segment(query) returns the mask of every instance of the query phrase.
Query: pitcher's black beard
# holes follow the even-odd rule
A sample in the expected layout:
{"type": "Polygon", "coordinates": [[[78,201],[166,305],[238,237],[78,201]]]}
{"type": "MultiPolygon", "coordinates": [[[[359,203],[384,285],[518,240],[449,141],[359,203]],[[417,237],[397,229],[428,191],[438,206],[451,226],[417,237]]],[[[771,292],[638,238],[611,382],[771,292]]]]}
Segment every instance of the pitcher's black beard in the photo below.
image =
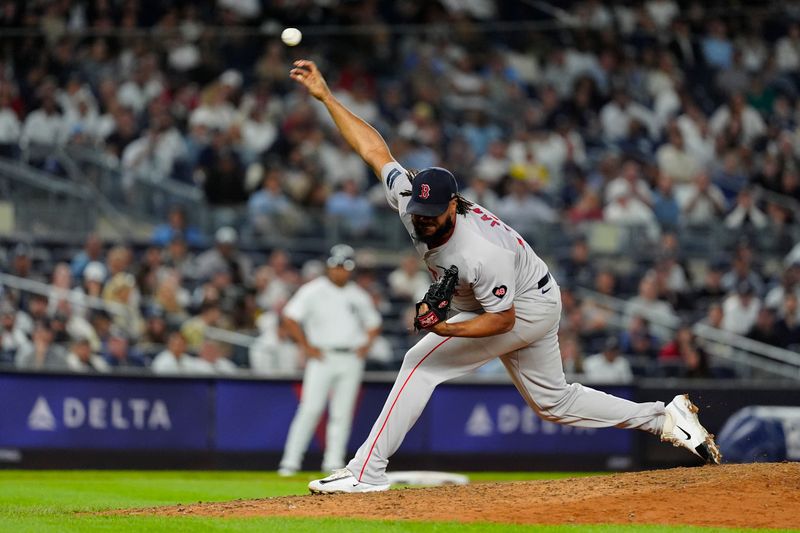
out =
{"type": "Polygon", "coordinates": [[[440,239],[452,229],[454,225],[452,219],[448,218],[435,232],[428,236],[420,236],[417,226],[414,224],[415,232],[414,241],[421,242],[428,246],[439,241],[440,239]]]}

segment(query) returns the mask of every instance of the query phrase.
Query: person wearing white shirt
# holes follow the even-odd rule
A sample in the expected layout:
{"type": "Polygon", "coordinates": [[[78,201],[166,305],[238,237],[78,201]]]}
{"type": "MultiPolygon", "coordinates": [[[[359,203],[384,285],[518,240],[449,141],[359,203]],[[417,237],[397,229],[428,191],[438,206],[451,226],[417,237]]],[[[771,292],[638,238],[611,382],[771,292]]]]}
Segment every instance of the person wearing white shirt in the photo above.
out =
{"type": "Polygon", "coordinates": [[[213,367],[206,361],[190,355],[187,352],[187,341],[181,332],[175,331],[170,334],[167,343],[167,349],[158,354],[154,359],[151,366],[152,370],[155,374],[163,374],[167,375],[182,374],[212,374],[214,371],[213,367]]]}
{"type": "Polygon", "coordinates": [[[738,284],[736,293],[731,295],[725,299],[722,305],[723,313],[723,317],[721,326],[724,330],[741,335],[746,335],[755,323],[761,308],[761,301],[754,294],[754,288],[748,281],[743,281],[738,284]]]}
{"type": "Polygon", "coordinates": [[[586,357],[583,362],[583,370],[585,378],[590,381],[609,384],[622,384],[632,382],[633,376],[630,364],[626,358],[619,353],[619,343],[615,337],[609,337],[606,342],[602,352],[586,357]]]}
{"type": "Polygon", "coordinates": [[[88,338],[79,338],[72,342],[71,348],[66,358],[68,369],[74,372],[91,373],[109,373],[111,369],[107,362],[100,355],[92,353],[91,343],[88,338]]]}
{"type": "Polygon", "coordinates": [[[640,104],[631,101],[629,96],[623,91],[616,91],[612,100],[600,110],[600,120],[605,139],[610,142],[616,142],[625,139],[628,135],[631,122],[636,119],[645,125],[651,138],[655,138],[657,134],[657,128],[655,118],[652,112],[640,104]]]}
{"type": "Polygon", "coordinates": [[[402,298],[411,301],[419,301],[426,293],[430,284],[429,276],[420,270],[418,257],[415,255],[408,255],[402,261],[399,267],[390,273],[388,277],[388,283],[390,292],[394,298],[402,298]]]}
{"type": "Polygon", "coordinates": [[[790,24],[787,35],[778,40],[775,45],[775,59],[776,65],[781,72],[793,72],[800,69],[800,26],[797,24],[790,24]]]}
{"type": "Polygon", "coordinates": [[[201,345],[198,355],[199,360],[208,364],[214,373],[224,375],[230,375],[239,373],[239,368],[229,358],[231,351],[223,343],[206,338],[201,345]]]}
{"type": "Polygon", "coordinates": [[[680,186],[676,188],[676,199],[681,210],[681,220],[689,226],[706,226],[716,222],[726,209],[726,201],[723,193],[717,186],[713,184],[707,172],[700,172],[694,178],[694,183],[680,186]]]}
{"type": "Polygon", "coordinates": [[[716,136],[720,135],[728,126],[732,121],[739,121],[742,134],[742,141],[747,145],[759,137],[765,134],[767,129],[764,121],[759,112],[751,106],[747,105],[743,95],[739,93],[731,95],[730,102],[719,107],[710,118],[709,125],[711,132],[716,136]]]}
{"type": "Polygon", "coordinates": [[[17,144],[20,136],[21,128],[20,122],[14,110],[10,107],[8,99],[0,87],[0,151],[6,150],[6,148],[17,144]]]}
{"type": "Polygon", "coordinates": [[[304,454],[329,398],[330,402],[326,441],[322,470],[334,470],[343,467],[354,407],[367,355],[380,330],[381,318],[367,292],[349,279],[355,266],[353,249],[346,245],[336,245],[331,250],[326,274],[303,285],[285,306],[283,313],[289,333],[300,347],[306,358],[306,363],[301,400],[289,430],[278,473],[283,476],[294,475],[301,467],[304,454]]]}
{"type": "Polygon", "coordinates": [[[748,222],[754,229],[763,229],[768,225],[769,221],[766,215],[757,206],[754,201],[752,192],[748,189],[744,189],[739,192],[735,206],[732,211],[728,214],[724,221],[726,228],[733,230],[741,229],[745,227],[748,222]]]}
{"type": "Polygon", "coordinates": [[[669,128],[669,142],[658,149],[656,153],[656,158],[659,170],[672,178],[677,182],[682,183],[689,183],[699,170],[699,165],[695,157],[689,152],[684,143],[684,140],[679,128],[676,125],[669,128]]]}
{"type": "Polygon", "coordinates": [[[289,337],[286,328],[277,312],[269,311],[260,315],[256,322],[260,334],[249,349],[249,361],[251,370],[257,375],[295,374],[301,370],[299,348],[289,337]]]}
{"type": "Polygon", "coordinates": [[[19,141],[21,146],[25,148],[32,144],[45,145],[50,146],[60,144],[66,139],[66,124],[62,115],[57,108],[55,101],[52,96],[47,95],[43,98],[42,105],[40,108],[30,113],[25,119],[19,141]]]}

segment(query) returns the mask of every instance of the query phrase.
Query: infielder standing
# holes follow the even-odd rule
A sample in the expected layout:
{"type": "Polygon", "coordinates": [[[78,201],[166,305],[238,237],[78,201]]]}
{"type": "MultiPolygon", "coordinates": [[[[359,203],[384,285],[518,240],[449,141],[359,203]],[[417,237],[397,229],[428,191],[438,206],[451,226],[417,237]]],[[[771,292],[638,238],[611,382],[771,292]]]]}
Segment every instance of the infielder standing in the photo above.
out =
{"type": "Polygon", "coordinates": [[[367,292],[349,279],[355,266],[352,247],[345,245],[335,245],[327,261],[327,275],[319,277],[300,287],[284,308],[283,313],[290,336],[295,340],[307,359],[300,403],[289,430],[284,452],[278,472],[283,476],[293,475],[300,469],[305,452],[330,396],[330,403],[322,470],[331,471],[343,468],[355,403],[367,354],[380,329],[381,318],[367,292]]]}
{"type": "Polygon", "coordinates": [[[312,493],[387,491],[389,484],[385,474],[387,463],[417,419],[437,384],[469,373],[495,357],[500,357],[517,389],[530,407],[541,417],[549,421],[577,426],[634,428],[646,431],[687,449],[707,461],[718,463],[721,457],[711,435],[698,423],[697,410],[685,395],[676,396],[666,408],[663,402],[635,403],[576,384],[566,384],[557,338],[561,309],[560,290],[545,264],[519,235],[490,212],[460,196],[452,173],[433,166],[413,175],[396,163],[379,133],[335,99],[313,61],[298,60],[289,74],[325,105],[344,138],[381,179],[389,204],[397,211],[434,278],[444,275],[451,265],[457,267],[458,277],[451,305],[460,312],[448,320],[431,323],[429,309],[420,308],[418,320],[430,333],[406,353],[404,362],[386,402],[367,439],[346,468],[308,484],[312,493]]]}

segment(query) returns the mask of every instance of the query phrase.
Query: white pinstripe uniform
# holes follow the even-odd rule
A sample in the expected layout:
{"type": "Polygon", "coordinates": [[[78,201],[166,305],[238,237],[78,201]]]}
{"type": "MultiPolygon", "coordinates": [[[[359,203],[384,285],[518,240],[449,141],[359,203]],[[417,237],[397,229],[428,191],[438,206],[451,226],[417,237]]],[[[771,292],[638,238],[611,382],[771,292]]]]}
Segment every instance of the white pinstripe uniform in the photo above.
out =
{"type": "MultiPolygon", "coordinates": [[[[458,266],[459,278],[452,304],[457,314],[448,321],[455,322],[468,320],[484,312],[500,312],[515,307],[516,320],[513,329],[506,333],[480,338],[442,337],[431,332],[408,351],[389,396],[367,439],[346,467],[359,482],[378,485],[388,483],[385,472],[389,457],[397,450],[438,384],[468,373],[495,357],[500,357],[519,392],[531,408],[540,416],[549,421],[577,426],[636,428],[659,435],[664,423],[665,404],[658,402],[637,404],[580,385],[566,383],[561,361],[557,338],[561,309],[560,291],[545,264],[519,235],[482,206],[476,205],[465,216],[458,215],[453,233],[447,242],[431,250],[423,242],[415,245],[435,277],[451,265],[458,266]]],[[[396,209],[410,234],[414,234],[410,214],[405,211],[410,198],[399,193],[412,190],[405,170],[394,161],[383,166],[381,175],[389,205],[396,209]]]]}
{"type": "Polygon", "coordinates": [[[322,276],[301,287],[285,306],[283,313],[302,326],[310,344],[322,351],[322,357],[308,361],[305,369],[301,400],[289,431],[280,467],[289,471],[299,470],[305,452],[330,396],[325,449],[322,470],[333,470],[343,467],[355,403],[364,368],[364,360],[356,355],[356,350],[367,342],[367,331],[380,327],[381,319],[368,293],[352,281],[340,288],[326,276],[322,276]]]}

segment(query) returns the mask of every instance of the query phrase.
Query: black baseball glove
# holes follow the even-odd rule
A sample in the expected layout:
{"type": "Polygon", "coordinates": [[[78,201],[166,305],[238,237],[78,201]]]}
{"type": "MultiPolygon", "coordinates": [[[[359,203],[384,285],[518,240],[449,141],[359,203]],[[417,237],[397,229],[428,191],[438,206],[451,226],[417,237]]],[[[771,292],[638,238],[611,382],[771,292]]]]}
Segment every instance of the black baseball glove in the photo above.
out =
{"type": "Polygon", "coordinates": [[[453,293],[458,280],[458,268],[453,264],[449,269],[445,269],[444,274],[435,282],[431,285],[422,300],[416,303],[416,317],[414,323],[415,330],[428,329],[440,322],[446,320],[450,306],[453,293]],[[421,310],[424,303],[428,308],[421,310]]]}

